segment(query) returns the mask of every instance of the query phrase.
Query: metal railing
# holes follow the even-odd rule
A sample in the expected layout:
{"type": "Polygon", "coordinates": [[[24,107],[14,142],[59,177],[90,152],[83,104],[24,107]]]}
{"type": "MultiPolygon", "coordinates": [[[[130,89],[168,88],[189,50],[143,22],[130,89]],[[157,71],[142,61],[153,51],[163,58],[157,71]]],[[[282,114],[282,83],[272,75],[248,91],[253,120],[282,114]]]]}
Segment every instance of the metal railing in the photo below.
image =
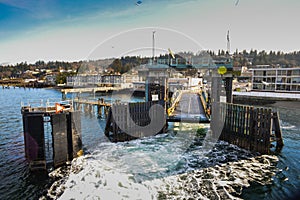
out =
{"type": "Polygon", "coordinates": [[[47,99],[29,99],[26,101],[22,101],[21,103],[21,107],[23,108],[27,107],[26,108],[30,109],[31,112],[37,111],[50,112],[55,112],[56,110],[56,105],[58,104],[64,107],[63,111],[64,110],[71,110],[73,107],[73,100],[62,100],[58,98],[49,98],[47,99]]]}

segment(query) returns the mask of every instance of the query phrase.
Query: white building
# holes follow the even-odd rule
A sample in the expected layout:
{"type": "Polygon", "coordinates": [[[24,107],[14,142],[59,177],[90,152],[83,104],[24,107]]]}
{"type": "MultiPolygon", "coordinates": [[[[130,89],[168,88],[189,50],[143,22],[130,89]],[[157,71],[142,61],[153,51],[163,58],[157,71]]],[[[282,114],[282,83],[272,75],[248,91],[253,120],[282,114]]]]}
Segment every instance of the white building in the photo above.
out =
{"type": "Polygon", "coordinates": [[[300,69],[299,67],[297,68],[265,68],[249,69],[252,73],[252,90],[263,91],[285,92],[300,92],[300,69]]]}
{"type": "Polygon", "coordinates": [[[121,75],[113,75],[109,74],[105,75],[98,74],[96,75],[81,75],[71,76],[67,77],[67,86],[80,87],[86,87],[91,86],[89,87],[104,86],[120,86],[123,82],[121,75]]]}

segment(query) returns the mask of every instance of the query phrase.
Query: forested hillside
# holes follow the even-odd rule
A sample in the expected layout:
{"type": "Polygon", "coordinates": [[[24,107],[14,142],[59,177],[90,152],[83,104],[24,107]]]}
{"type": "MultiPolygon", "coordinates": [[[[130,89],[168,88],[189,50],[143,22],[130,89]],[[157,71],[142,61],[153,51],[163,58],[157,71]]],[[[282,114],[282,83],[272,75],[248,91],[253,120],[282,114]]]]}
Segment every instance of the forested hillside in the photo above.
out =
{"type": "MultiPolygon", "coordinates": [[[[39,77],[46,75],[46,70],[51,70],[52,73],[56,73],[57,75],[69,73],[83,72],[94,73],[101,72],[101,73],[107,69],[112,73],[124,73],[138,65],[145,64],[149,61],[149,57],[127,56],[122,58],[91,61],[68,62],[54,61],[49,62],[39,61],[30,65],[26,62],[19,63],[12,65],[0,65],[0,79],[9,78],[26,78],[39,77]],[[28,71],[35,71],[39,73],[32,74],[28,73],[28,71]]],[[[253,50],[248,51],[244,50],[240,52],[236,51],[232,54],[234,67],[261,65],[265,65],[285,67],[293,67],[300,66],[300,51],[296,51],[288,53],[271,51],[270,52],[253,50]]],[[[209,51],[204,52],[209,55],[214,59],[226,56],[227,53],[223,50],[217,51],[219,52],[209,51]]],[[[160,55],[159,58],[168,58],[168,55],[160,55]]],[[[188,56],[193,53],[188,52],[183,54],[188,56]]],[[[175,57],[179,57],[179,55],[175,53],[175,57]]]]}

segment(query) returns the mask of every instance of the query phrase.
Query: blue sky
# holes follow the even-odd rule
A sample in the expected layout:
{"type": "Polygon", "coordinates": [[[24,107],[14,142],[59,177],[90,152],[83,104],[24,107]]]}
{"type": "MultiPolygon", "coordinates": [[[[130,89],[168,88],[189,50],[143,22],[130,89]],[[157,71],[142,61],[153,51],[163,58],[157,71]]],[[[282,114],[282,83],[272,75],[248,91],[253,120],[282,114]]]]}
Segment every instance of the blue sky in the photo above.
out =
{"type": "Polygon", "coordinates": [[[298,50],[300,42],[299,35],[300,30],[298,23],[300,16],[298,9],[300,5],[299,0],[240,0],[236,6],[236,0],[144,0],[138,7],[133,0],[20,0],[0,0],[0,63],[13,63],[25,61],[30,63],[40,60],[58,60],[71,61],[111,57],[116,57],[127,54],[148,55],[152,44],[152,32],[155,31],[157,53],[163,53],[165,49],[170,48],[174,51],[197,51],[203,49],[208,49],[216,51],[220,49],[226,49],[226,32],[230,29],[231,51],[247,49],[270,50],[279,50],[287,52],[298,50]]]}
{"type": "Polygon", "coordinates": [[[0,0],[0,6],[1,14],[0,12],[1,40],[6,39],[14,36],[19,37],[25,33],[42,28],[57,29],[62,28],[65,26],[84,26],[85,22],[90,23],[93,21],[93,16],[100,24],[112,17],[112,18],[117,16],[116,12],[121,12],[130,7],[134,7],[135,1],[112,0],[108,1],[90,0],[86,1],[80,0],[7,0],[0,0]],[[105,17],[105,13],[112,16],[110,16],[105,17]]]}

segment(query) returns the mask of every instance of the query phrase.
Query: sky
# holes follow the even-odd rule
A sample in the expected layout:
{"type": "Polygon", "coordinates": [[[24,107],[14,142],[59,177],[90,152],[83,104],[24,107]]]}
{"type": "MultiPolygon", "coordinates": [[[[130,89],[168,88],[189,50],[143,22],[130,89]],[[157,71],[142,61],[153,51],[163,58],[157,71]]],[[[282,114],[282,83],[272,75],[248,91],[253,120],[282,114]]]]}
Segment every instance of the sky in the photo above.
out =
{"type": "Polygon", "coordinates": [[[142,0],[140,4],[133,0],[4,0],[0,0],[0,64],[13,64],[22,62],[33,63],[39,60],[48,61],[75,61],[118,57],[129,55],[150,56],[152,52],[153,40],[155,48],[155,56],[166,52],[169,47],[173,52],[188,51],[196,52],[202,50],[211,50],[216,51],[227,48],[227,30],[230,34],[230,52],[254,49],[268,51],[272,50],[286,52],[299,51],[300,38],[299,34],[300,0],[171,0],[142,0]]]}

